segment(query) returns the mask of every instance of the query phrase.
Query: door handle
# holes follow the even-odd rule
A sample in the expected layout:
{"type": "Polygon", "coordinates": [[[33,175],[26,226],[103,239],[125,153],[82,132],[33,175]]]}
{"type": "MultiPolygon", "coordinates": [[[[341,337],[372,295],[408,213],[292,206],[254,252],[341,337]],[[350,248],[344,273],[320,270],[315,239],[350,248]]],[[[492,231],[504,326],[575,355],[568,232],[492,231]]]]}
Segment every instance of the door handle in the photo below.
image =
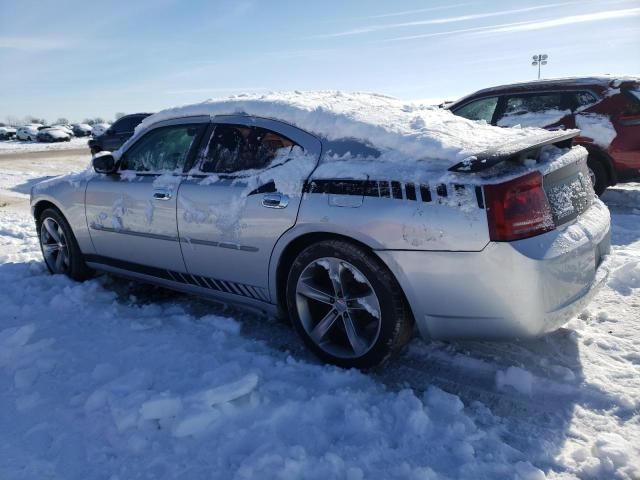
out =
{"type": "Polygon", "coordinates": [[[153,198],[157,200],[164,200],[164,201],[168,200],[172,198],[172,194],[168,191],[164,190],[155,190],[153,194],[153,198]]]}
{"type": "Polygon", "coordinates": [[[264,195],[262,201],[262,206],[269,208],[274,208],[279,209],[286,208],[289,202],[289,198],[288,195],[280,193],[270,193],[264,195]]]}

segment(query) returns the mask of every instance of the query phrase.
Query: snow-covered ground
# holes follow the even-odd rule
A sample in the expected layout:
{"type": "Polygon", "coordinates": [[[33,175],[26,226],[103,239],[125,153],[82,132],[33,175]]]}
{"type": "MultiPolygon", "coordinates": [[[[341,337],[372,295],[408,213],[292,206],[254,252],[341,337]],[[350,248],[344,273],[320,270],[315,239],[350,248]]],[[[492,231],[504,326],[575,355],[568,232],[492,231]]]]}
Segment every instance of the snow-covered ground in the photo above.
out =
{"type": "Polygon", "coordinates": [[[55,150],[72,150],[84,148],[88,149],[88,137],[76,137],[67,142],[48,143],[27,141],[13,140],[4,140],[0,141],[0,155],[7,153],[30,152],[37,152],[55,150]]]}
{"type": "Polygon", "coordinates": [[[106,276],[80,284],[45,272],[26,198],[33,182],[62,172],[85,168],[89,154],[46,154],[0,156],[0,413],[0,479],[264,478],[359,479],[507,478],[514,479],[571,478],[611,479],[640,477],[640,184],[630,185],[607,193],[613,224],[612,277],[587,310],[561,330],[534,341],[499,343],[480,342],[430,343],[414,340],[406,352],[375,372],[366,374],[318,364],[286,325],[189,297],[106,276]]]}

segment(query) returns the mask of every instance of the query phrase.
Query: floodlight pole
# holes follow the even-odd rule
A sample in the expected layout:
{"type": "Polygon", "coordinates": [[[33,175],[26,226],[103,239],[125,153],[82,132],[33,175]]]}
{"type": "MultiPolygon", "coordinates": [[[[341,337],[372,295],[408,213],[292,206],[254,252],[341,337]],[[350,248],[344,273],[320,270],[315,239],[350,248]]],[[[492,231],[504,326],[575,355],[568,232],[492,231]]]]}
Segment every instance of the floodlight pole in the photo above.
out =
{"type": "Polygon", "coordinates": [[[547,64],[548,55],[546,54],[537,54],[532,57],[533,61],[531,66],[537,66],[538,68],[538,80],[540,79],[541,75],[541,66],[547,64]]]}

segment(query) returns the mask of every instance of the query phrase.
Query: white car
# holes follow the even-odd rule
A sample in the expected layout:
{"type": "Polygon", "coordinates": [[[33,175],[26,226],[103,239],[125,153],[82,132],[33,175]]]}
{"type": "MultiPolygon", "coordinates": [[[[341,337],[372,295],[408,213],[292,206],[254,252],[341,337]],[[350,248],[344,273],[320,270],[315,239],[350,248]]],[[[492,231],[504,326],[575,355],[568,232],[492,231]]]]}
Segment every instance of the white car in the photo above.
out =
{"type": "Polygon", "coordinates": [[[37,140],[41,142],[45,142],[49,143],[54,142],[59,142],[70,141],[71,137],[64,129],[59,128],[55,127],[45,128],[39,130],[37,136],[37,140]]]}
{"type": "Polygon", "coordinates": [[[58,124],[51,126],[51,128],[61,130],[66,133],[71,137],[75,136],[74,135],[73,129],[70,127],[66,125],[58,124]]]}
{"type": "Polygon", "coordinates": [[[104,123],[101,123],[93,125],[91,133],[93,137],[96,137],[102,135],[109,129],[110,125],[111,124],[104,123]]]}
{"type": "Polygon", "coordinates": [[[16,129],[12,127],[0,127],[0,140],[7,140],[11,139],[15,136],[16,132],[16,129]]]}
{"type": "Polygon", "coordinates": [[[38,129],[41,125],[37,124],[29,124],[31,125],[20,126],[16,131],[16,139],[24,141],[37,141],[38,129]]]}

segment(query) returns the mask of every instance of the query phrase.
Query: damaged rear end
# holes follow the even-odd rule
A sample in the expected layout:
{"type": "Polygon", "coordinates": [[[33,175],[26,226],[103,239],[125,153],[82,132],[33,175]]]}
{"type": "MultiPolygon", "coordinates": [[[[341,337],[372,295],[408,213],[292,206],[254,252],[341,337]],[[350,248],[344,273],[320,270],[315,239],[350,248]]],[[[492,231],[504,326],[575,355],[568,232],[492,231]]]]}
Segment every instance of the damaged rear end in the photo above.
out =
{"type": "MultiPolygon", "coordinates": [[[[459,267],[463,273],[449,276],[460,293],[455,314],[435,295],[426,302],[422,334],[434,338],[506,338],[535,336],[557,329],[584,308],[609,274],[604,259],[609,250],[610,217],[608,210],[595,194],[588,173],[586,162],[587,152],[581,147],[571,147],[572,139],[578,132],[549,132],[525,142],[507,145],[475,156],[450,168],[459,176],[471,178],[481,186],[485,207],[490,241],[481,252],[472,253],[460,252],[458,256],[459,267]]],[[[446,285],[443,291],[454,285],[446,285]]]]}

